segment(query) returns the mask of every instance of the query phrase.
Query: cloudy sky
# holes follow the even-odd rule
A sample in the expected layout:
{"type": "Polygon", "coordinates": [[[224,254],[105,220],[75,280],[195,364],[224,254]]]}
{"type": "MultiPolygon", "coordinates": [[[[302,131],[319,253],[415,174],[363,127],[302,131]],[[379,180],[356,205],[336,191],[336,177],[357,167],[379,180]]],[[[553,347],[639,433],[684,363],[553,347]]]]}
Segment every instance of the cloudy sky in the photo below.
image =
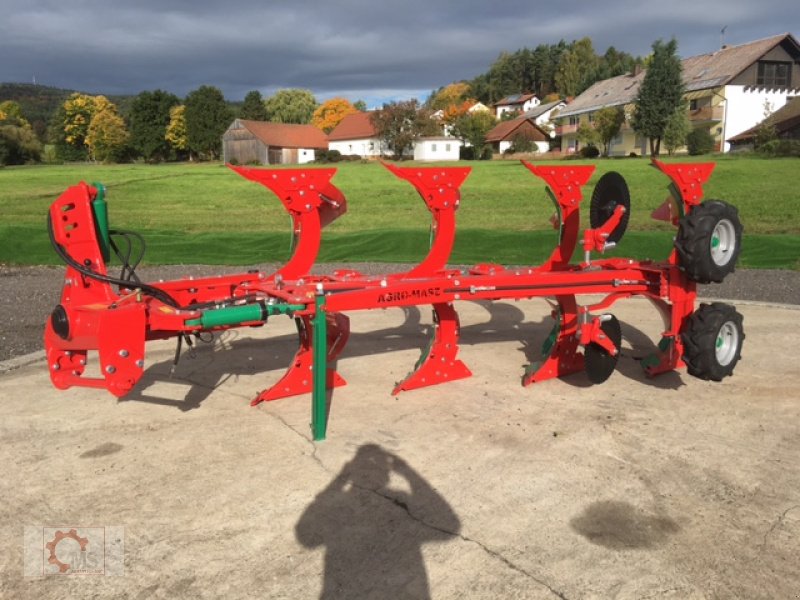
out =
{"type": "Polygon", "coordinates": [[[724,42],[733,45],[788,31],[800,35],[800,11],[797,0],[698,0],[538,2],[534,0],[473,1],[469,0],[404,0],[400,1],[320,0],[127,0],[3,0],[0,21],[0,82],[31,82],[104,94],[137,93],[146,89],[165,89],[182,96],[203,84],[219,86],[230,100],[240,100],[248,90],[258,89],[266,96],[283,87],[310,88],[320,100],[339,95],[377,105],[385,99],[424,97],[431,89],[485,72],[501,51],[590,36],[598,53],[610,46],[638,55],[645,55],[654,39],[676,36],[682,57],[712,51],[719,47],[721,27],[728,25],[724,42]]]}

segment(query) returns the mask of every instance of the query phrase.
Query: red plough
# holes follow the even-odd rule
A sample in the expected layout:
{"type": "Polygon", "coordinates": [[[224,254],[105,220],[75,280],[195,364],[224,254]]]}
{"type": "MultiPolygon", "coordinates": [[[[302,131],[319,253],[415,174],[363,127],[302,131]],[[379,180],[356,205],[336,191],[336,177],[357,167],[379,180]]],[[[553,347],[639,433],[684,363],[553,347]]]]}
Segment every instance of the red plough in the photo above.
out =
{"type": "Polygon", "coordinates": [[[180,341],[234,327],[263,325],[271,315],[286,314],[296,319],[300,346],[284,377],[253,399],[253,404],[311,392],[313,439],[324,439],[327,425],[326,390],[346,383],[333,367],[349,337],[348,311],[431,304],[434,324],[432,339],[411,373],[395,387],[394,393],[468,377],[472,374],[458,357],[459,319],[454,305],[462,300],[492,300],[552,297],[555,326],[542,348],[542,360],[526,368],[523,385],[584,370],[593,384],[605,381],[616,367],[622,339],[619,321],[607,311],[618,301],[635,296],[647,297],[663,315],[665,326],[656,353],[641,362],[650,377],[686,365],[690,374],[715,381],[731,374],[740,356],[744,335],[741,316],[730,306],[718,303],[696,307],[696,283],[719,282],[734,269],[740,249],[742,228],[735,207],[717,200],[703,201],[703,186],[713,170],[714,164],[666,164],[653,161],[672,181],[670,198],[652,216],[672,222],[678,229],[674,249],[665,262],[601,257],[624,235],[630,212],[630,194],[619,173],[605,173],[594,188],[590,204],[590,228],[580,233],[582,190],[593,174],[593,166],[523,166],[545,181],[556,209],[552,224],[559,230],[559,244],[543,265],[515,268],[483,263],[467,270],[446,269],[455,238],[460,189],[471,169],[464,167],[387,167],[394,175],[413,184],[432,215],[432,242],[427,257],[405,273],[369,277],[348,269],[324,276],[310,274],[320,246],[322,228],[346,212],[345,195],[331,183],[335,169],[232,169],[275,193],[291,216],[295,243],[292,258],[273,274],[251,272],[228,276],[149,283],[140,282],[130,261],[132,232],[109,230],[103,186],[82,184],[68,189],[49,209],[50,241],[67,266],[61,300],[46,324],[45,342],[51,379],[56,387],[84,386],[105,388],[120,398],[132,390],[143,373],[145,342],[174,337],[180,341]],[[97,351],[101,377],[83,376],[89,351],[97,351]],[[119,278],[108,275],[107,267],[113,250],[124,264],[119,278]],[[577,295],[602,295],[594,305],[580,305],[577,295]],[[582,241],[583,261],[571,262],[578,242],[582,241]]]}

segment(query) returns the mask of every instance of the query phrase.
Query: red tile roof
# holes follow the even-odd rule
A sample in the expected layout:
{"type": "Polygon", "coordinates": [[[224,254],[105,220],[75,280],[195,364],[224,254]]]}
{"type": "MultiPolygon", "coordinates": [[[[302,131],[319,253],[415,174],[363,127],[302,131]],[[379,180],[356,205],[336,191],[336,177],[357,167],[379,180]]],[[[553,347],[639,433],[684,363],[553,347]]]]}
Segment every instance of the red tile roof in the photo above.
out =
{"type": "Polygon", "coordinates": [[[315,148],[328,149],[328,139],[324,132],[311,125],[289,124],[247,120],[239,119],[240,124],[267,145],[286,148],[315,148]]]}
{"type": "Polygon", "coordinates": [[[328,136],[329,141],[336,141],[360,139],[366,139],[376,137],[377,133],[372,123],[371,118],[372,112],[358,112],[346,116],[332,132],[328,136]]]}
{"type": "Polygon", "coordinates": [[[547,141],[549,138],[533,120],[525,116],[523,116],[510,120],[501,122],[486,134],[486,142],[497,142],[501,141],[512,140],[518,129],[527,122],[534,128],[533,137],[533,141],[547,141]]]}
{"type": "Polygon", "coordinates": [[[528,94],[515,94],[504,98],[494,104],[494,106],[506,106],[521,105],[528,101],[537,95],[530,93],[528,94]]]}

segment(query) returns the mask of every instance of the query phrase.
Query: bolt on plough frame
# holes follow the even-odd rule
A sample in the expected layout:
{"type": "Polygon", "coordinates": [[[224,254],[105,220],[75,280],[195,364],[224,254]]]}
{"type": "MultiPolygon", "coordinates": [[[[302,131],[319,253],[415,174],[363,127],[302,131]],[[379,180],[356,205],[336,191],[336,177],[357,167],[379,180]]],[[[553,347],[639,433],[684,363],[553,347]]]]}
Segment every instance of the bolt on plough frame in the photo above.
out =
{"type": "Polygon", "coordinates": [[[605,381],[615,369],[622,342],[620,323],[608,310],[618,301],[638,295],[649,299],[662,315],[665,327],[655,353],[640,362],[649,377],[686,365],[690,374],[715,381],[731,374],[740,357],[743,340],[742,317],[733,307],[720,303],[696,307],[696,283],[719,282],[733,270],[740,251],[742,227],[735,207],[718,200],[703,201],[703,187],[714,167],[714,163],[652,163],[671,179],[670,195],[652,217],[669,221],[678,228],[674,251],[662,262],[595,257],[619,242],[627,225],[631,201],[625,180],[616,172],[606,173],[595,186],[590,203],[590,226],[580,237],[580,209],[584,188],[594,172],[595,166],[537,166],[523,161],[522,165],[545,182],[556,211],[552,222],[559,232],[559,243],[545,262],[537,266],[508,268],[497,264],[479,264],[467,270],[446,268],[455,238],[461,186],[470,173],[470,167],[385,167],[415,187],[432,215],[430,252],[418,265],[403,273],[368,277],[354,270],[340,270],[329,276],[311,275],[320,245],[322,228],[346,212],[346,196],[331,183],[335,168],[261,169],[230,167],[239,174],[272,190],[292,217],[295,244],[292,258],[274,273],[257,272],[144,284],[136,275],[133,248],[140,237],[132,232],[110,229],[103,185],[81,183],[66,190],[51,206],[47,224],[54,249],[67,265],[61,298],[46,325],[45,344],[51,381],[59,390],[75,386],[104,388],[120,398],[130,392],[144,373],[145,341],[178,338],[177,362],[182,341],[235,327],[264,325],[270,316],[285,314],[295,319],[300,347],[282,379],[257,395],[252,404],[311,392],[313,439],[324,440],[327,427],[327,390],[346,383],[332,365],[344,349],[349,335],[348,311],[430,304],[433,310],[433,336],[411,373],[394,388],[393,394],[471,376],[469,368],[458,358],[459,322],[456,305],[459,301],[552,298],[554,327],[542,348],[542,360],[528,366],[521,380],[524,386],[584,370],[593,384],[605,381]],[[97,351],[101,376],[84,376],[89,351],[97,351]],[[113,251],[123,264],[119,278],[107,273],[113,251]],[[602,300],[586,305],[578,304],[577,295],[602,295],[602,300]],[[583,252],[581,263],[570,262],[580,240],[583,252]]]}

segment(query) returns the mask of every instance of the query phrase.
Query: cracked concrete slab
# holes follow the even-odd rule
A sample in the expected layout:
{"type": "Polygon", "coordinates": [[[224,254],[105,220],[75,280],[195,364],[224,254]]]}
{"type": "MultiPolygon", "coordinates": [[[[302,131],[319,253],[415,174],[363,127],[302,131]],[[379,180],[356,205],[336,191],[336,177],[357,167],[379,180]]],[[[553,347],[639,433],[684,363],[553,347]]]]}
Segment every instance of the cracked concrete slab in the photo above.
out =
{"type": "Polygon", "coordinates": [[[42,362],[0,373],[0,455],[7,476],[0,478],[0,530],[7,542],[0,547],[0,597],[265,598],[791,598],[800,588],[800,490],[800,396],[796,390],[800,368],[793,351],[800,330],[797,308],[742,304],[747,340],[734,376],[718,383],[700,381],[681,372],[646,381],[634,359],[648,353],[661,328],[660,318],[644,300],[621,303],[614,311],[623,323],[623,357],[607,383],[592,387],[583,374],[521,388],[522,369],[549,332],[549,308],[539,301],[460,304],[463,358],[474,377],[393,397],[389,392],[418,359],[430,321],[426,308],[351,313],[352,336],[337,366],[349,384],[332,392],[329,440],[316,444],[309,439],[310,397],[291,398],[250,408],[249,399],[278,378],[294,353],[294,327],[289,319],[274,319],[264,328],[233,331],[183,357],[172,379],[169,374],[174,345],[166,341],[149,345],[145,378],[131,395],[120,402],[100,389],[53,390],[42,362]],[[23,529],[27,526],[124,526],[124,576],[23,576],[23,529]]]}

